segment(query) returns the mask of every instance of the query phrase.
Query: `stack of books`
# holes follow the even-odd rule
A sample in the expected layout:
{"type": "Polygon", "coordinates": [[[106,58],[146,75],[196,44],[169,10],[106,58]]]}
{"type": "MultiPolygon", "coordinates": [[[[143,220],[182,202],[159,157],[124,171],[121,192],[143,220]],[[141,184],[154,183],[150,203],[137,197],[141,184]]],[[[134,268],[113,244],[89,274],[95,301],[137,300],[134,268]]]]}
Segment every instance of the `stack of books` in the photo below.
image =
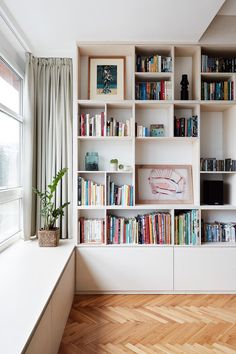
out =
{"type": "Polygon", "coordinates": [[[119,136],[117,137],[131,136],[131,124],[132,118],[129,119],[124,122],[122,122],[116,121],[116,119],[112,117],[108,120],[107,119],[107,124],[106,135],[109,136],[119,136]]]}
{"type": "Polygon", "coordinates": [[[197,210],[191,210],[189,211],[179,211],[175,216],[175,244],[180,245],[195,245],[199,244],[199,211],[197,210]]]}
{"type": "Polygon", "coordinates": [[[210,57],[207,55],[202,55],[201,58],[201,71],[204,72],[236,72],[236,58],[234,57],[229,57],[225,58],[219,57],[210,57]]]}
{"type": "Polygon", "coordinates": [[[78,206],[100,206],[104,205],[104,186],[96,183],[90,180],[86,180],[82,177],[78,177],[78,206]]]}
{"type": "Polygon", "coordinates": [[[135,86],[135,96],[137,100],[171,100],[172,98],[172,83],[171,81],[167,81],[161,80],[162,81],[154,82],[137,82],[135,86]]]}
{"type": "Polygon", "coordinates": [[[82,114],[80,115],[79,126],[79,135],[82,136],[97,136],[97,137],[106,135],[105,134],[105,125],[104,112],[99,113],[101,114],[97,114],[94,116],[89,115],[91,114],[82,114]]]}
{"type": "Polygon", "coordinates": [[[198,135],[198,116],[194,115],[196,116],[194,116],[187,118],[182,117],[180,118],[174,117],[174,136],[177,137],[197,137],[198,135]]]}
{"type": "Polygon", "coordinates": [[[201,171],[236,171],[236,160],[232,160],[231,158],[228,158],[224,160],[219,160],[215,158],[200,158],[200,167],[201,171]]]}
{"type": "Polygon", "coordinates": [[[213,223],[203,223],[202,238],[202,242],[229,242],[233,243],[236,242],[236,223],[225,223],[215,222],[213,223]]]}
{"type": "Polygon", "coordinates": [[[219,80],[221,81],[210,82],[202,81],[201,86],[201,94],[202,100],[233,100],[234,98],[234,88],[233,81],[229,80],[219,80]]]}
{"type": "Polygon", "coordinates": [[[123,185],[118,185],[111,181],[111,179],[110,174],[107,178],[107,204],[110,205],[133,206],[133,187],[134,186],[125,184],[123,185]]]}
{"type": "Polygon", "coordinates": [[[80,243],[104,243],[105,226],[105,222],[104,219],[88,219],[80,216],[79,221],[78,229],[79,235],[79,239],[80,243]]]}
{"type": "Polygon", "coordinates": [[[172,57],[168,56],[163,56],[156,54],[155,54],[151,56],[145,56],[137,55],[136,58],[136,71],[139,72],[172,72],[172,57]]]}
{"type": "Polygon", "coordinates": [[[120,217],[109,215],[107,218],[107,242],[110,244],[135,243],[136,244],[171,244],[171,217],[170,213],[159,212],[149,213],[151,214],[140,215],[130,218],[120,217]]]}

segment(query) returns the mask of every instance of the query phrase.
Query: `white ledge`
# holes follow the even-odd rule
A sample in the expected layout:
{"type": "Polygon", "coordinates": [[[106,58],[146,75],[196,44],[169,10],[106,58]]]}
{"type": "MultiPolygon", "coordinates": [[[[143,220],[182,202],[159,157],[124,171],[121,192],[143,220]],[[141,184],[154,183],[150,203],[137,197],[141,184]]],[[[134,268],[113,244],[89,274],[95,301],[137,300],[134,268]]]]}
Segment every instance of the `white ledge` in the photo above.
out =
{"type": "Polygon", "coordinates": [[[25,242],[20,240],[0,254],[0,342],[1,352],[5,354],[21,353],[32,334],[52,294],[63,271],[74,249],[74,244],[73,240],[60,240],[60,247],[45,248],[39,247],[37,241],[29,241],[25,242]]]}

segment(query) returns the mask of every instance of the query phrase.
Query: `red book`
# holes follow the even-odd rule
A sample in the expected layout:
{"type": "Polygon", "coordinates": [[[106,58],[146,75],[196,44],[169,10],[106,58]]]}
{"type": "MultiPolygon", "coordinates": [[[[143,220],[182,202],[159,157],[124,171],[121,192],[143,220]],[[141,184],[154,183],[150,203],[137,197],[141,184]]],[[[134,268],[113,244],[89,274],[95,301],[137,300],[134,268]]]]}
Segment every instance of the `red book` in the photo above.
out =
{"type": "Polygon", "coordinates": [[[159,244],[163,244],[162,235],[162,218],[161,214],[158,214],[158,228],[159,240],[159,244]]]}
{"type": "Polygon", "coordinates": [[[81,136],[85,136],[85,114],[81,114],[80,125],[80,134],[81,136]]]}
{"type": "Polygon", "coordinates": [[[160,98],[161,100],[165,100],[165,81],[161,80],[161,87],[160,98]]]}
{"type": "Polygon", "coordinates": [[[104,116],[104,112],[101,112],[101,135],[104,136],[104,127],[105,121],[104,116]]]}
{"type": "Polygon", "coordinates": [[[149,222],[149,217],[147,216],[145,216],[145,244],[149,244],[150,242],[150,237],[149,222]]]}

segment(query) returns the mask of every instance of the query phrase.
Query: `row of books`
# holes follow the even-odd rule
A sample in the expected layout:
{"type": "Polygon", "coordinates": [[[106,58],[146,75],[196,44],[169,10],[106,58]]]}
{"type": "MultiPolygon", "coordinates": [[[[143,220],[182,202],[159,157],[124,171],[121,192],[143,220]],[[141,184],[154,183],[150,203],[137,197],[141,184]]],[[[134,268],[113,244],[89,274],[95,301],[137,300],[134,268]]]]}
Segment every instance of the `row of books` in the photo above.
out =
{"type": "Polygon", "coordinates": [[[125,184],[123,185],[118,185],[114,183],[111,179],[110,174],[107,178],[107,205],[112,205],[133,206],[133,186],[125,184]]]}
{"type": "Polygon", "coordinates": [[[105,220],[103,219],[92,219],[81,217],[80,216],[79,221],[78,230],[80,243],[104,243],[105,235],[105,220]]]}
{"type": "Polygon", "coordinates": [[[180,245],[195,245],[199,244],[199,211],[194,209],[193,210],[181,212],[176,215],[175,216],[175,244],[180,245]]]}
{"type": "Polygon", "coordinates": [[[201,223],[203,224],[202,237],[202,242],[236,242],[236,224],[234,223],[225,223],[215,222],[213,223],[201,223]]]}
{"type": "Polygon", "coordinates": [[[135,86],[135,96],[137,100],[171,100],[172,98],[172,85],[171,81],[160,80],[162,81],[152,82],[137,82],[135,86]]]}
{"type": "Polygon", "coordinates": [[[100,206],[104,205],[104,185],[98,184],[90,180],[87,180],[80,176],[78,178],[78,205],[81,206],[81,205],[86,206],[93,205],[100,206]]]}
{"type": "Polygon", "coordinates": [[[131,136],[131,118],[126,120],[125,122],[118,121],[117,122],[115,118],[112,117],[107,120],[107,124],[106,135],[109,136],[119,136],[117,137],[131,136]]]}
{"type": "Polygon", "coordinates": [[[236,57],[230,57],[226,58],[220,57],[213,57],[206,55],[202,55],[201,58],[201,71],[204,72],[236,72],[236,57]]]}
{"type": "Polygon", "coordinates": [[[109,215],[107,218],[107,240],[108,244],[136,243],[137,244],[171,244],[171,217],[170,213],[158,212],[143,215],[139,215],[135,217],[128,218],[109,215]]]}
{"type": "Polygon", "coordinates": [[[224,160],[218,160],[215,158],[201,158],[200,161],[200,167],[201,171],[236,171],[236,160],[232,160],[231,158],[228,158],[224,160]]]}
{"type": "Polygon", "coordinates": [[[234,98],[234,88],[233,81],[229,80],[219,80],[221,81],[210,82],[202,81],[201,86],[201,94],[202,100],[233,100],[234,98]]]}
{"type": "Polygon", "coordinates": [[[181,118],[174,117],[174,136],[177,137],[197,137],[198,135],[198,116],[196,115],[193,116],[188,118],[181,117],[181,118]]]}
{"type": "Polygon", "coordinates": [[[150,128],[140,125],[137,125],[137,123],[135,123],[135,136],[138,137],[161,137],[165,136],[165,133],[164,124],[152,124],[151,123],[150,128]]]}
{"type": "Polygon", "coordinates": [[[168,56],[163,56],[156,54],[155,54],[151,56],[145,56],[137,55],[136,58],[136,71],[139,72],[172,72],[172,57],[168,56]]]}
{"type": "Polygon", "coordinates": [[[84,113],[80,115],[79,124],[79,135],[82,136],[104,136],[105,134],[105,125],[104,112],[99,113],[101,114],[96,114],[92,116],[88,113],[89,114],[84,114],[84,113]]]}

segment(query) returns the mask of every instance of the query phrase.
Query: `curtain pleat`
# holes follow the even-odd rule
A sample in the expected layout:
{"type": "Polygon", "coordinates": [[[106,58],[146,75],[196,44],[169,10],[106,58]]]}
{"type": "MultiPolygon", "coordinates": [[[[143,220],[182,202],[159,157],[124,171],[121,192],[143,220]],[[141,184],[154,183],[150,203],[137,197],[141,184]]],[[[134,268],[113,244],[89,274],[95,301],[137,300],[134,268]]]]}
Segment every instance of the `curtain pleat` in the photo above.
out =
{"type": "MultiPolygon", "coordinates": [[[[29,146],[26,147],[24,152],[25,160],[24,165],[30,176],[24,185],[24,230],[26,239],[35,234],[36,230],[42,226],[40,214],[40,204],[39,200],[35,201],[35,197],[32,193],[32,186],[36,187],[43,192],[59,170],[68,166],[68,172],[63,178],[62,182],[58,187],[55,197],[55,203],[58,206],[67,201],[72,202],[72,117],[73,113],[72,106],[72,60],[68,58],[36,58],[28,53],[27,58],[25,84],[24,104],[25,110],[24,109],[25,122],[30,126],[26,130],[27,138],[31,137],[29,146]],[[26,152],[31,149],[32,153],[26,152]],[[34,134],[30,136],[30,131],[34,134]]],[[[61,235],[63,238],[72,237],[71,206],[65,210],[65,215],[62,220],[57,220],[57,226],[61,227],[61,235]]]]}

